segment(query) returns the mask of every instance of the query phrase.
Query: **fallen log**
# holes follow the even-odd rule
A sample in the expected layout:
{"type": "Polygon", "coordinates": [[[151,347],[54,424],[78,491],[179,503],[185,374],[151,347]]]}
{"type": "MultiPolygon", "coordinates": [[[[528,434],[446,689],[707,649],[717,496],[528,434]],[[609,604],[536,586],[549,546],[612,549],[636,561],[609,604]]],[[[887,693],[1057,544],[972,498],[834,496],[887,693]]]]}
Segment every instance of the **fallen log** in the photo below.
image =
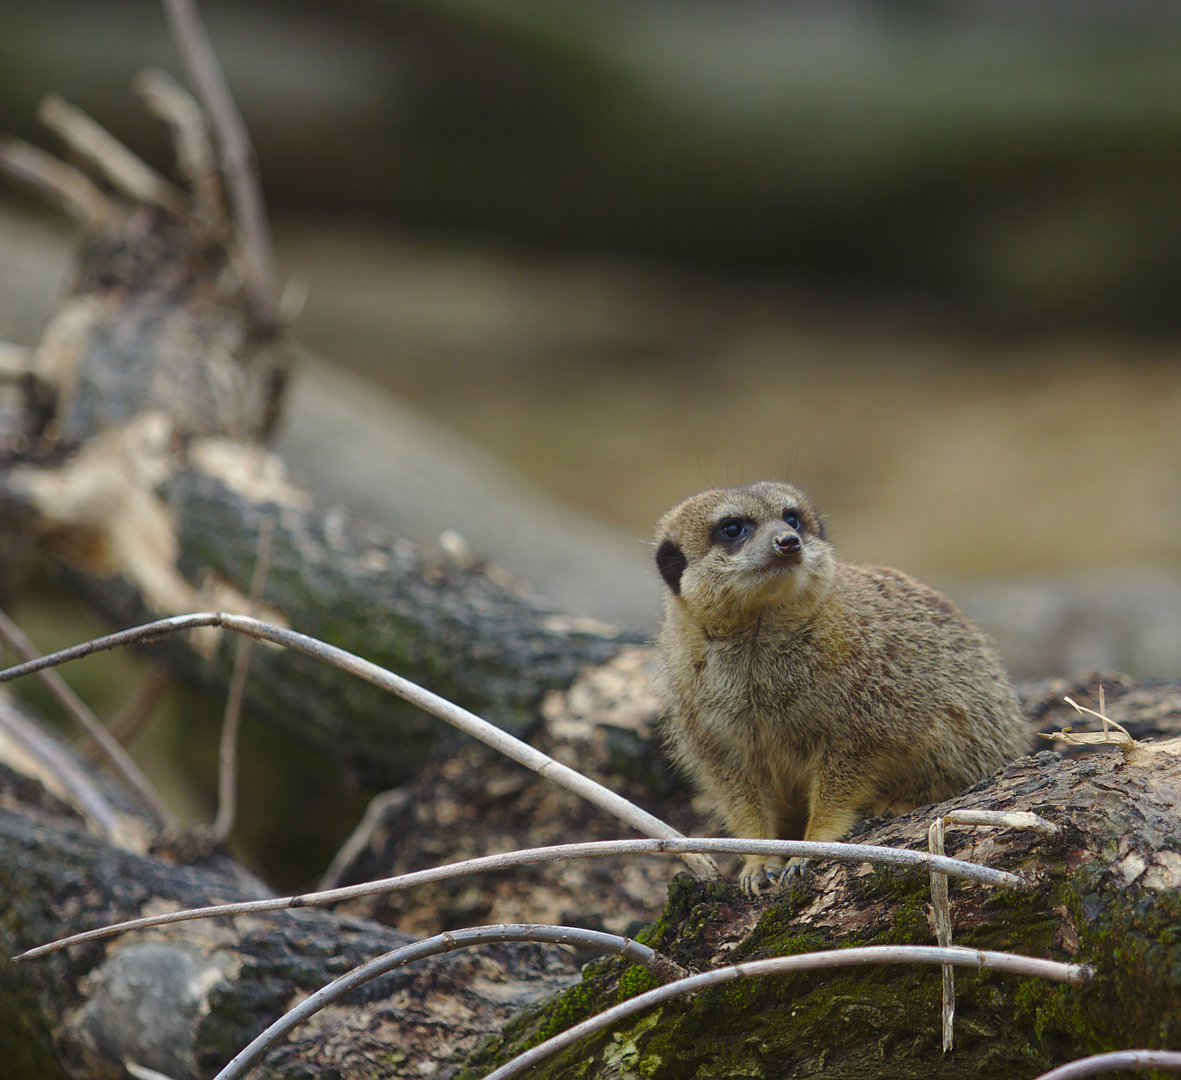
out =
{"type": "MultiPolygon", "coordinates": [[[[939,973],[930,968],[865,967],[777,976],[712,987],[581,1041],[531,1075],[616,1077],[622,1060],[641,1075],[676,1078],[709,1069],[729,1075],[1034,1077],[1052,1065],[1113,1048],[1176,1048],[1181,1041],[1181,993],[1172,975],[1181,959],[1175,932],[1181,859],[1175,851],[1181,766],[1175,734],[1181,726],[1181,686],[1106,682],[1109,714],[1138,738],[1135,745],[1066,757],[1047,751],[1022,760],[959,798],[888,821],[867,823],[854,841],[922,850],[931,819],[963,810],[1033,811],[1056,828],[1053,836],[1001,827],[947,829],[947,851],[957,858],[1017,872],[1030,882],[1023,892],[955,881],[950,888],[954,944],[1086,965],[1091,976],[1079,986],[984,970],[958,974],[954,1046],[945,1053],[940,1044],[939,973]]],[[[3,967],[4,1022],[45,1076],[64,1065],[112,1076],[126,1059],[175,1077],[209,1076],[302,994],[410,939],[359,914],[356,904],[344,910],[253,915],[141,931],[3,967]],[[178,997],[189,995],[165,1028],[144,1001],[178,997]]],[[[498,945],[402,969],[327,1010],[263,1057],[257,1076],[422,1075],[481,1077],[525,1048],[656,984],[644,968],[618,958],[593,961],[581,971],[546,946],[498,945]]],[[[6,768],[0,775],[0,859],[8,905],[3,947],[13,951],[132,915],[263,895],[266,890],[223,856],[208,855],[184,865],[166,848],[139,855],[88,834],[75,812],[6,768]]],[[[797,953],[865,945],[933,944],[930,877],[924,872],[814,861],[808,876],[784,894],[751,901],[731,882],[674,878],[663,913],[637,936],[691,972],[797,953]]],[[[558,868],[531,890],[531,870],[468,880],[498,906],[494,918],[537,921],[562,886],[588,916],[615,892],[625,905],[631,863],[613,859],[597,879],[558,868]]],[[[446,818],[449,796],[423,790],[405,790],[374,838],[410,824],[427,844],[446,824],[410,814],[420,794],[446,818]]],[[[1061,695],[1096,702],[1098,682],[1045,687],[1026,696],[1029,715],[1062,724],[1061,695]]],[[[545,782],[537,778],[499,800],[532,814],[545,782]]],[[[424,929],[441,893],[430,887],[409,902],[424,929]]]]}

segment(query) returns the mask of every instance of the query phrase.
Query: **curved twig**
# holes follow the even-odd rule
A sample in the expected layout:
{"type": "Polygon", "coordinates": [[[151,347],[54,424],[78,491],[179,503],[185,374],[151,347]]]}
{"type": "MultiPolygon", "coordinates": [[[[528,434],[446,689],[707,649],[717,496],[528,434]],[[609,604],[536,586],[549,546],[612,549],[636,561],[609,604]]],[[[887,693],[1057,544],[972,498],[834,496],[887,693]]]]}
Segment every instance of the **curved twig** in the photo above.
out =
{"type": "Polygon", "coordinates": [[[756,961],[713,970],[648,991],[611,1008],[534,1047],[488,1074],[485,1080],[506,1080],[586,1036],[601,1030],[630,1015],[671,999],[710,986],[741,978],[847,966],[893,963],[952,964],[958,966],[984,968],[1080,984],[1090,977],[1090,968],[1005,953],[956,947],[945,948],[928,946],[867,946],[756,961]]]}
{"type": "MultiPolygon", "coordinates": [[[[244,635],[240,637],[228,691],[219,746],[218,801],[211,835],[218,844],[227,841],[234,825],[237,808],[237,756],[242,697],[244,692],[253,642],[252,637],[244,635]]],[[[266,514],[261,521],[256,548],[256,561],[249,594],[249,610],[252,615],[257,613],[265,587],[270,564],[273,518],[266,514]]]]}
{"type": "Polygon", "coordinates": [[[569,859],[588,859],[631,854],[681,854],[687,852],[779,855],[790,857],[830,858],[847,862],[870,862],[903,867],[923,867],[938,873],[994,886],[1024,888],[1029,884],[1017,875],[968,862],[912,850],[856,844],[721,838],[683,838],[603,841],[550,846],[485,856],[374,881],[296,896],[234,903],[158,914],[86,931],[25,951],[12,959],[30,960],[70,946],[154,926],[206,918],[326,905],[406,889],[422,884],[508,868],[569,859]]]}
{"type": "Polygon", "coordinates": [[[1096,1055],[1069,1063],[1039,1076],[1034,1080],[1076,1080],[1109,1071],[1145,1071],[1149,1069],[1159,1069],[1171,1072],[1181,1072],[1181,1052],[1158,1050],[1126,1050],[1096,1055]]]}
{"type": "MultiPolygon", "coordinates": [[[[597,806],[648,836],[663,838],[682,838],[682,833],[616,793],[546,755],[480,717],[414,683],[352,653],[297,632],[245,616],[223,613],[198,613],[167,618],[105,636],[14,667],[0,673],[0,683],[103,650],[156,639],[185,630],[208,626],[222,627],[304,653],[364,679],[403,698],[597,806]]],[[[684,860],[698,877],[717,877],[718,869],[710,858],[697,854],[685,854],[684,860]]]]}
{"type": "MultiPolygon", "coordinates": [[[[109,762],[138,795],[154,816],[158,825],[169,827],[174,824],[174,820],[151,782],[126,750],[68,684],[54,671],[46,669],[39,673],[43,684],[58,703],[93,742],[109,762]]],[[[4,611],[0,609],[0,638],[7,642],[12,649],[27,660],[37,659],[40,654],[32,642],[4,611]]]]}
{"type": "Polygon", "coordinates": [[[345,993],[392,970],[423,958],[457,949],[487,943],[509,941],[528,941],[575,945],[584,948],[621,955],[645,967],[663,982],[684,977],[685,971],[666,957],[631,939],[601,932],[572,927],[538,924],[507,924],[447,932],[393,951],[357,967],[314,993],[267,1028],[229,1062],[216,1076],[214,1080],[233,1080],[241,1075],[275,1042],[309,1017],[345,993]]]}

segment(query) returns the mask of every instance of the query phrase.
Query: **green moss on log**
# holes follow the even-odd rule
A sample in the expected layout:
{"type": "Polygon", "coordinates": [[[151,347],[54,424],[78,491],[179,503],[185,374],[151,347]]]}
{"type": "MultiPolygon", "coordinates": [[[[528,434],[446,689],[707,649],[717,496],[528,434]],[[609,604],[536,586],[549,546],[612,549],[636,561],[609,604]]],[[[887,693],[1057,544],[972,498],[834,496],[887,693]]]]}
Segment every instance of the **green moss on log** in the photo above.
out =
{"type": "MultiPolygon", "coordinates": [[[[1081,988],[983,970],[957,969],[956,1047],[945,1056],[940,1047],[940,976],[937,968],[893,964],[733,981],[636,1017],[535,1067],[531,1077],[735,1078],[817,1077],[827,1080],[884,1075],[927,1080],[935,1063],[942,1077],[1027,1079],[1068,1060],[1101,1051],[1135,1047],[1181,1047],[1181,895],[1127,887],[1100,869],[1053,873],[1035,893],[985,893],[981,920],[956,934],[957,944],[1091,964],[1096,977],[1081,988]],[[1143,993],[1146,986],[1173,988],[1165,996],[1143,993]],[[1076,935],[1079,943],[1072,955],[1062,945],[1076,935]]],[[[923,871],[878,870],[858,884],[856,902],[887,901],[892,915],[888,926],[831,940],[828,931],[792,925],[803,894],[792,890],[770,904],[751,933],[728,957],[734,961],[872,944],[934,944],[926,918],[930,881],[923,871]]],[[[582,983],[534,1012],[528,1022],[489,1042],[473,1078],[547,1037],[649,985],[636,966],[612,959],[587,965],[582,983]]],[[[731,917],[741,895],[727,882],[696,882],[682,875],[673,881],[662,918],[636,936],[690,967],[708,964],[710,928],[731,917]]],[[[953,885],[953,905],[957,891],[979,893],[977,886],[953,885]]]]}

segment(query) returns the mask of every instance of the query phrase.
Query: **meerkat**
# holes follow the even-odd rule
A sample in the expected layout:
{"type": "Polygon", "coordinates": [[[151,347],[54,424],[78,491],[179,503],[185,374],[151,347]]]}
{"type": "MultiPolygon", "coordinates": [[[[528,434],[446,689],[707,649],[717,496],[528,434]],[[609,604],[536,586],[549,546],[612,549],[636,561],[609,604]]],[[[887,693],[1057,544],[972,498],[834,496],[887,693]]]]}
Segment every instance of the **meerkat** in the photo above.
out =
{"type": "MultiPolygon", "coordinates": [[[[667,731],[673,756],[715,803],[732,835],[763,839],[840,840],[862,818],[900,813],[957,794],[1028,750],[1031,739],[1006,672],[992,644],[944,596],[897,570],[850,564],[837,559],[817,513],[802,491],[781,482],[761,482],[748,487],[712,490],[693,496],[666,513],[658,524],[655,561],[667,589],[660,647],[672,709],[667,731]]],[[[782,882],[800,861],[746,855],[739,880],[749,894],[782,882]]]]}

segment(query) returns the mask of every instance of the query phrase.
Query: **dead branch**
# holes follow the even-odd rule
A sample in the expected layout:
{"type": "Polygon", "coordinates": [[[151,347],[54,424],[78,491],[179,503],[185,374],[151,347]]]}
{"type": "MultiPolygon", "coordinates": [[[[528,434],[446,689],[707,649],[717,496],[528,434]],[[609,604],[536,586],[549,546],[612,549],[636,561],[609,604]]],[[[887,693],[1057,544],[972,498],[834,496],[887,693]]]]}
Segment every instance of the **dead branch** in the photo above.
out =
{"type": "Polygon", "coordinates": [[[44,98],[38,111],[38,118],[52,130],[73,150],[96,167],[118,191],[134,201],[157,206],[183,219],[189,211],[189,200],[181,190],[169,182],[78,108],[69,104],[56,93],[44,98]]]}
{"type": "Polygon", "coordinates": [[[88,230],[97,233],[108,229],[118,216],[114,205],[85,174],[20,139],[8,137],[0,140],[0,168],[16,179],[28,185],[56,204],[88,230]]]}
{"type": "Polygon", "coordinates": [[[223,171],[234,209],[235,222],[240,235],[243,258],[246,266],[246,284],[259,330],[274,330],[277,326],[277,282],[272,246],[253,146],[193,0],[164,0],[165,11],[173,37],[194,87],[210,116],[217,138],[223,171]]]}
{"type": "MultiPolygon", "coordinates": [[[[474,714],[404,678],[359,657],[311,637],[251,618],[224,613],[197,613],[166,619],[112,634],[0,671],[0,683],[103,650],[208,627],[222,627],[294,650],[359,677],[418,706],[529,769],[571,791],[642,832],[661,838],[682,838],[682,834],[633,803],[474,714]]],[[[708,857],[686,852],[683,859],[699,877],[717,877],[717,868],[708,857]]]]}
{"type": "MultiPolygon", "coordinates": [[[[37,673],[39,678],[54,698],[144,802],[161,826],[168,827],[174,824],[172,817],[151,782],[118,741],[56,671],[46,668],[37,673]]],[[[0,609],[0,637],[26,661],[35,660],[41,655],[30,640],[4,611],[0,609]]]]}
{"type": "Polygon", "coordinates": [[[178,169],[193,192],[193,216],[212,236],[225,237],[228,232],[228,220],[221,178],[218,171],[216,159],[199,105],[169,74],[157,69],[149,69],[137,75],[134,86],[151,112],[171,128],[176,149],[178,169]]]}

